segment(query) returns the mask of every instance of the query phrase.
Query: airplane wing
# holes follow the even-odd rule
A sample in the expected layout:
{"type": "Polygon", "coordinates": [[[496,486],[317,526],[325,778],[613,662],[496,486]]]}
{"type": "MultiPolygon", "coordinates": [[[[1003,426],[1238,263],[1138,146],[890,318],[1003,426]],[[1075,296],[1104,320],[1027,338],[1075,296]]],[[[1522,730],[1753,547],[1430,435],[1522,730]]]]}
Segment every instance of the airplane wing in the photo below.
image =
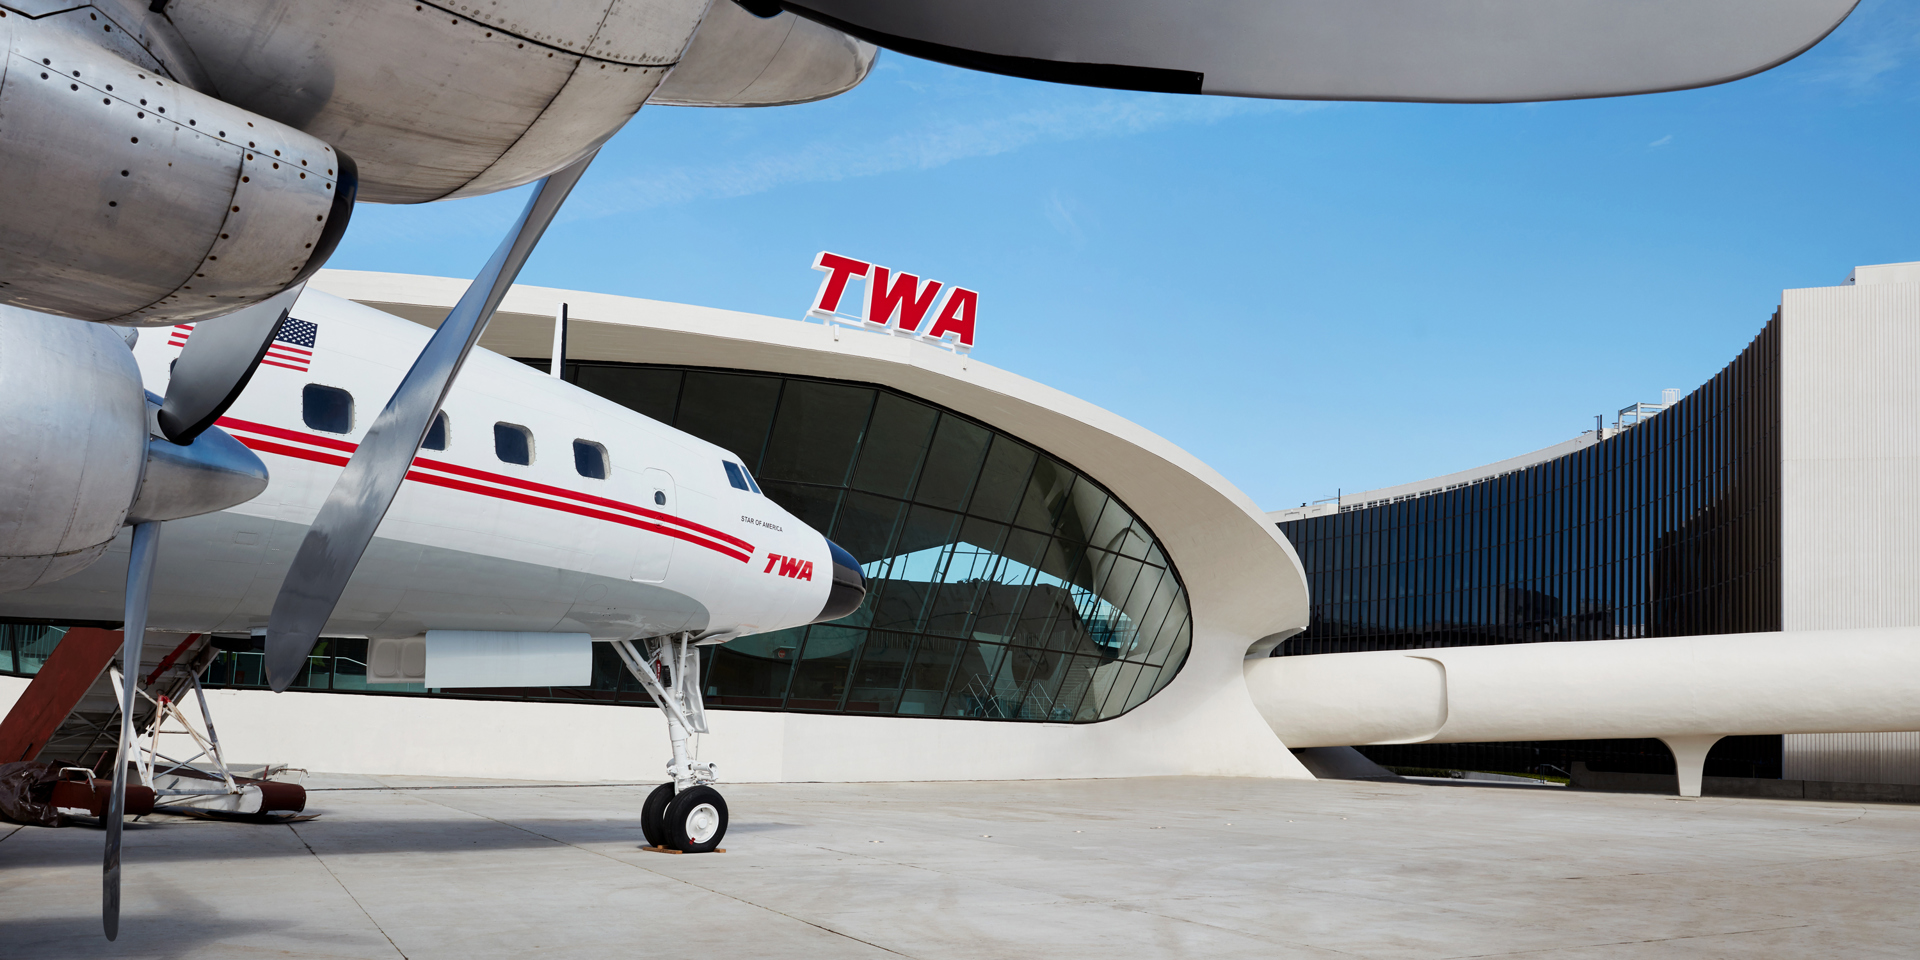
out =
{"type": "Polygon", "coordinates": [[[883,47],[952,65],[1034,79],[1122,89],[1291,99],[1450,102],[1515,102],[1628,95],[1705,86],[1735,80],[1784,63],[1822,39],[1850,13],[1858,0],[916,0],[777,0],[782,7],[883,47]]]}

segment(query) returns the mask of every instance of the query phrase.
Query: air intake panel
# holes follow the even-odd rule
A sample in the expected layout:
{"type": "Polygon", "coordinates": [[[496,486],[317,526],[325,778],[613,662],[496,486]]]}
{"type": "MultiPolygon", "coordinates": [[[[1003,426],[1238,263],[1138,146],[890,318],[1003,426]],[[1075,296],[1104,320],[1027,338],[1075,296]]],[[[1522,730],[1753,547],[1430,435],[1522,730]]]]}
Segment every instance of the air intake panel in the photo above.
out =
{"type": "Polygon", "coordinates": [[[349,220],[356,184],[353,163],[319,139],[180,85],[156,70],[123,60],[52,18],[38,21],[8,12],[0,17],[0,42],[7,51],[0,83],[0,168],[8,171],[8,214],[0,223],[0,302],[81,320],[148,326],[184,323],[222,315],[268,298],[305,278],[324,263],[349,220]]]}

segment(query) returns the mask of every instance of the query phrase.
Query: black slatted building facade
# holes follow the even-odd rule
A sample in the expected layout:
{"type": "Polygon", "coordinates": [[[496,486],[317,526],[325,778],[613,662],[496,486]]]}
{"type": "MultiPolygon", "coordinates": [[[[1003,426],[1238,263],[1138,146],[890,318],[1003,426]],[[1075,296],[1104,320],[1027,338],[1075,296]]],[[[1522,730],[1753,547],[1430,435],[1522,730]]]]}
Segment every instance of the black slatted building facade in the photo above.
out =
{"type": "MultiPolygon", "coordinates": [[[[1311,626],[1274,651],[1280,656],[1476,645],[1756,632],[1780,630],[1779,340],[1777,315],[1735,360],[1699,389],[1651,417],[1568,455],[1464,485],[1280,523],[1305,565],[1312,598],[1311,626]]],[[[1657,739],[1471,744],[1421,744],[1365,747],[1361,751],[1384,765],[1512,772],[1565,771],[1577,760],[1596,770],[1672,773],[1672,757],[1657,739]]],[[[1705,771],[1712,776],[1780,777],[1780,737],[1728,737],[1715,747],[1705,771]]]]}

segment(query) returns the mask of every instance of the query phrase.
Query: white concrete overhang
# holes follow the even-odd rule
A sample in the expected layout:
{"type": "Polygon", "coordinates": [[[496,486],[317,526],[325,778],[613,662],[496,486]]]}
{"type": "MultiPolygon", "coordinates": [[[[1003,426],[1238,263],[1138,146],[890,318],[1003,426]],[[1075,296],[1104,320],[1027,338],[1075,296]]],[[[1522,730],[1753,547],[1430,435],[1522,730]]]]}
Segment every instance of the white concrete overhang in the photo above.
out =
{"type": "MultiPolygon", "coordinates": [[[[508,293],[480,345],[510,357],[549,357],[556,307],[569,304],[568,359],[682,365],[801,375],[886,386],[967,415],[1036,446],[1083,472],[1115,494],[1157,537],[1185,583],[1196,624],[1194,656],[1202,653],[1199,627],[1254,642],[1303,630],[1308,621],[1308,595],[1302,567],[1292,547],[1250,498],[1205,463],[1164,438],[1116,414],[1048,386],[915,339],[889,334],[684,304],[517,284],[508,293]]],[[[466,280],[375,272],[321,270],[309,286],[433,328],[466,290],[466,280]]]]}

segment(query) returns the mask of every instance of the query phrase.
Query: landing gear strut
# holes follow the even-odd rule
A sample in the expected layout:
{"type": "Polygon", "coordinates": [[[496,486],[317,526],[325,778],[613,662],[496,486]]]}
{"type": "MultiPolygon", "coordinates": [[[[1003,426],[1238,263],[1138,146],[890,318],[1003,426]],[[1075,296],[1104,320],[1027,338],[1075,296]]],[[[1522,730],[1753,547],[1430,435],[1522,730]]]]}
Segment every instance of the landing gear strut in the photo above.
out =
{"type": "Polygon", "coordinates": [[[724,635],[696,642],[691,632],[636,641],[615,641],[614,650],[660,709],[667,722],[672,755],[666,769],[671,780],[654,789],[642,807],[642,828],[649,845],[693,853],[716,850],[728,826],[728,807],[718,791],[711,786],[717,779],[713,763],[692,762],[687,745],[690,734],[707,732],[699,673],[698,646],[725,641],[724,635]]]}

